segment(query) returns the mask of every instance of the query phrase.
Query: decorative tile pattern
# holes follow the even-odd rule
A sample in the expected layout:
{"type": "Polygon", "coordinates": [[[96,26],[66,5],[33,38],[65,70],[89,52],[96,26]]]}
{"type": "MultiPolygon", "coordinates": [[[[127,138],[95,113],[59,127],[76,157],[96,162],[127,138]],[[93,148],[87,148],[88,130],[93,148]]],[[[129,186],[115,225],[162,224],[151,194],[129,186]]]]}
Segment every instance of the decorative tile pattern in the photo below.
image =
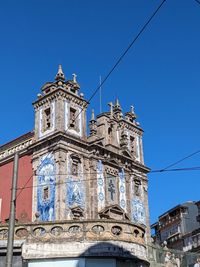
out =
{"type": "Polygon", "coordinates": [[[80,206],[80,207],[84,208],[85,204],[85,190],[83,181],[75,179],[69,178],[67,178],[67,196],[66,201],[67,207],[72,208],[70,207],[80,206]]]}
{"type": "Polygon", "coordinates": [[[66,180],[66,204],[67,208],[70,208],[78,206],[84,208],[85,204],[85,185],[83,179],[83,167],[81,163],[78,164],[77,168],[77,172],[75,175],[71,175],[73,174],[72,170],[73,166],[73,161],[71,157],[71,154],[68,154],[68,173],[69,175],[66,180]]]}
{"type": "Polygon", "coordinates": [[[97,163],[97,186],[98,202],[98,211],[99,211],[105,207],[105,185],[104,181],[103,168],[102,162],[100,159],[97,163]]]}
{"type": "Polygon", "coordinates": [[[120,207],[126,211],[127,211],[126,195],[126,183],[124,169],[122,168],[119,173],[119,195],[120,207]]]}
{"type": "Polygon", "coordinates": [[[37,198],[37,211],[39,212],[41,221],[51,221],[55,220],[55,166],[54,157],[51,153],[50,155],[42,157],[37,171],[38,177],[37,198]],[[47,190],[48,188],[48,195],[47,195],[45,190],[47,190]]]}
{"type": "Polygon", "coordinates": [[[132,221],[137,223],[141,223],[145,225],[146,225],[146,221],[145,208],[143,203],[140,199],[136,198],[132,199],[131,207],[132,213],[132,221]]]}

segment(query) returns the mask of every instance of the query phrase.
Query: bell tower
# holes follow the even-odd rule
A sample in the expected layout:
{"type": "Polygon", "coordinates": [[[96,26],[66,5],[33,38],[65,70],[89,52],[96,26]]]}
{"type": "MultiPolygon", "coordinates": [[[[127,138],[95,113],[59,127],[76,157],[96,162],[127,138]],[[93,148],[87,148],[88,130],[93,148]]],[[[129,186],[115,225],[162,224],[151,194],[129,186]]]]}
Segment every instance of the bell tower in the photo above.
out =
{"type": "Polygon", "coordinates": [[[33,103],[35,111],[35,139],[40,140],[57,132],[62,132],[82,139],[86,139],[86,112],[87,102],[83,99],[84,95],[81,93],[79,94],[80,85],[77,82],[77,77],[75,73],[72,80],[66,80],[60,64],[54,82],[48,82],[43,85],[41,89],[42,93],[38,93],[38,99],[33,103]]]}
{"type": "Polygon", "coordinates": [[[34,185],[33,198],[33,211],[32,218],[41,221],[50,221],[63,219],[67,217],[66,204],[67,199],[66,186],[68,186],[66,179],[67,174],[70,174],[69,178],[76,177],[78,172],[82,172],[83,161],[80,155],[87,140],[86,131],[86,114],[87,102],[84,98],[83,94],[79,93],[80,87],[75,73],[70,81],[66,79],[60,64],[57,73],[55,77],[55,81],[45,83],[41,89],[41,93],[37,95],[37,99],[33,104],[35,111],[35,135],[33,145],[33,168],[35,175],[33,181],[34,185]]]}

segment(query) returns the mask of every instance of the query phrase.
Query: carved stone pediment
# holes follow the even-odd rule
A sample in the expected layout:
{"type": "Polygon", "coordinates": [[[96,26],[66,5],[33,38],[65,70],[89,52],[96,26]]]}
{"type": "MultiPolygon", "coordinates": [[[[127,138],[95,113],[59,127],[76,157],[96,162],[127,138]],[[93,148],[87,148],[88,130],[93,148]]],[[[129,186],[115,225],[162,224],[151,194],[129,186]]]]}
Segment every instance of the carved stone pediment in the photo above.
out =
{"type": "Polygon", "coordinates": [[[103,148],[104,144],[103,141],[99,141],[97,142],[96,143],[96,144],[102,146],[103,148]]]}
{"type": "Polygon", "coordinates": [[[130,220],[130,219],[123,209],[118,205],[117,204],[115,205],[108,206],[103,209],[99,212],[99,217],[102,219],[106,219],[123,220],[130,220]]]}
{"type": "Polygon", "coordinates": [[[81,207],[77,206],[72,208],[71,207],[72,218],[75,220],[79,220],[84,217],[83,212],[84,214],[84,211],[81,207]]]}

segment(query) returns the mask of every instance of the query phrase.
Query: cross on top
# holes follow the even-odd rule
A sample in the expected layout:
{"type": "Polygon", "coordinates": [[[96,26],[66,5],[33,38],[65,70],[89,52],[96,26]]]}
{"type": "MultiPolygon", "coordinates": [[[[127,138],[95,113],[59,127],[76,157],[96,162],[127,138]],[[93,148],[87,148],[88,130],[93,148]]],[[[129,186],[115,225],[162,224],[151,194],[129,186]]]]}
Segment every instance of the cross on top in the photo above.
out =
{"type": "Polygon", "coordinates": [[[113,180],[110,180],[108,186],[109,184],[108,190],[110,193],[111,200],[114,201],[115,187],[115,186],[112,181],[113,180]]]}

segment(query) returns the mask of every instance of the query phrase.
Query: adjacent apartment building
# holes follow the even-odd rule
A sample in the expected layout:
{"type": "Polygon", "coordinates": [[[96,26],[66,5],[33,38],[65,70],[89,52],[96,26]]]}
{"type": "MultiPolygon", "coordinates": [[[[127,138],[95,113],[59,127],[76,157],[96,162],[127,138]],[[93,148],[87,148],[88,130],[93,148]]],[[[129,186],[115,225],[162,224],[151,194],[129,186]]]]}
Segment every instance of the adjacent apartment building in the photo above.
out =
{"type": "Polygon", "coordinates": [[[188,201],[173,208],[169,210],[163,214],[158,218],[158,222],[154,223],[151,227],[154,231],[153,238],[154,238],[154,242],[160,245],[167,244],[168,248],[180,250],[185,251],[192,250],[191,241],[193,235],[199,231],[200,224],[199,223],[199,204],[200,202],[188,201]]]}

